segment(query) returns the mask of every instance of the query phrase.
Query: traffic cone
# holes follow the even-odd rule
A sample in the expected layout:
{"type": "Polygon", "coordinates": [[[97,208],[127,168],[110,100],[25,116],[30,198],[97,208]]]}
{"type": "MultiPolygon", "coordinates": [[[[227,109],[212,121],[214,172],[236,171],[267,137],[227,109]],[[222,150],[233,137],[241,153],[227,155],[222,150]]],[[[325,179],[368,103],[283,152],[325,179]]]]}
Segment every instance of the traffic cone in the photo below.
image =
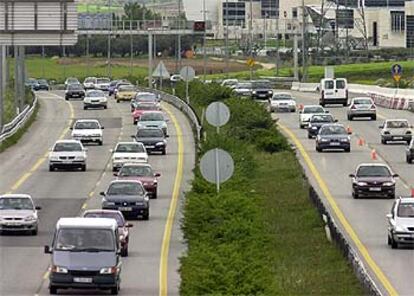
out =
{"type": "Polygon", "coordinates": [[[349,134],[352,134],[352,129],[348,124],[346,131],[347,130],[348,135],[349,134]]]}
{"type": "Polygon", "coordinates": [[[372,149],[371,154],[371,159],[373,160],[377,160],[377,154],[375,149],[372,149]]]}
{"type": "Polygon", "coordinates": [[[299,110],[303,110],[304,105],[303,104],[299,104],[299,110]]]}
{"type": "Polygon", "coordinates": [[[357,144],[358,142],[358,146],[362,146],[366,143],[365,142],[363,138],[359,138],[357,144]]]}
{"type": "Polygon", "coordinates": [[[414,197],[414,188],[411,188],[411,197],[414,197]]]}

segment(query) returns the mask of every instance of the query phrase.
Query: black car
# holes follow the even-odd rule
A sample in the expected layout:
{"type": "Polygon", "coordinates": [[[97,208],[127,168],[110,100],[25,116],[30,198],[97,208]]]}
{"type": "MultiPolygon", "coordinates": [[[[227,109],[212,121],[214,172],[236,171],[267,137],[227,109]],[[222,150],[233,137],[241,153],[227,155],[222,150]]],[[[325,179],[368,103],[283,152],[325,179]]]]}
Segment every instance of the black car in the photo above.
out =
{"type": "Polygon", "coordinates": [[[255,99],[259,99],[266,100],[270,99],[273,95],[273,90],[270,82],[266,80],[262,80],[258,81],[253,81],[252,84],[252,98],[255,99]]]}
{"type": "Polygon", "coordinates": [[[412,163],[414,159],[414,140],[411,140],[409,144],[406,148],[406,162],[408,163],[412,163]]]}
{"type": "Polygon", "coordinates": [[[357,168],[355,173],[349,175],[352,179],[352,196],[356,199],[362,197],[378,197],[394,199],[395,197],[395,188],[396,180],[394,179],[398,177],[398,174],[393,174],[391,170],[387,165],[378,163],[368,163],[366,164],[360,164],[357,168]]]}
{"type": "Polygon", "coordinates": [[[149,219],[149,207],[150,207],[148,194],[140,181],[132,180],[116,180],[111,182],[106,192],[99,193],[103,196],[102,201],[102,209],[113,210],[117,210],[123,213],[124,216],[127,217],[135,218],[141,215],[145,221],[149,219]]]}
{"type": "Polygon", "coordinates": [[[166,140],[169,136],[164,133],[162,129],[158,128],[152,128],[142,128],[138,129],[136,135],[132,136],[137,142],[143,143],[148,153],[153,152],[160,152],[164,155],[166,154],[167,144],[167,140],[166,140]]]}
{"type": "Polygon", "coordinates": [[[351,149],[350,138],[349,134],[345,128],[342,124],[324,124],[320,129],[318,134],[316,138],[316,151],[321,152],[326,149],[333,150],[340,149],[350,153],[351,149]]]}
{"type": "Polygon", "coordinates": [[[309,122],[308,128],[308,138],[310,139],[316,137],[322,125],[330,123],[334,123],[338,121],[336,120],[335,120],[331,114],[317,114],[312,116],[309,122]]]}
{"type": "Polygon", "coordinates": [[[43,79],[38,79],[36,83],[34,83],[32,87],[34,91],[44,90],[48,91],[50,88],[48,83],[47,80],[43,79]]]}
{"type": "Polygon", "coordinates": [[[68,100],[72,98],[84,98],[85,96],[85,92],[81,84],[69,84],[66,89],[65,94],[65,100],[68,100]]]}

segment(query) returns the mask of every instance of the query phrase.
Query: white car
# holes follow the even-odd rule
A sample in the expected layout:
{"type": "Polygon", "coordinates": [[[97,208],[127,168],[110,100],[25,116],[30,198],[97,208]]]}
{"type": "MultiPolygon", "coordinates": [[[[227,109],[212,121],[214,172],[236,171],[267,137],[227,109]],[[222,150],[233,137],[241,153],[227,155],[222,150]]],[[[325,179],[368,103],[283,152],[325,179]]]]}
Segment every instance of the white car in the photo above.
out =
{"type": "Polygon", "coordinates": [[[0,196],[0,233],[9,231],[14,232],[29,232],[33,235],[37,235],[38,231],[38,226],[39,220],[37,211],[42,208],[35,206],[31,196],[26,194],[7,194],[0,196]]]}
{"type": "Polygon", "coordinates": [[[396,200],[392,206],[390,214],[387,214],[388,224],[388,244],[394,249],[398,248],[399,244],[404,245],[414,245],[414,201],[412,197],[403,197],[396,200]]]}
{"type": "Polygon", "coordinates": [[[274,93],[272,97],[272,98],[269,99],[269,108],[270,112],[283,111],[297,112],[296,111],[296,102],[290,93],[282,92],[278,93],[274,93]]]}
{"type": "Polygon", "coordinates": [[[95,89],[95,86],[97,82],[97,78],[95,77],[88,77],[84,80],[83,85],[85,90],[91,89],[95,89]]]}
{"type": "Polygon", "coordinates": [[[325,110],[322,106],[318,105],[305,105],[299,112],[299,126],[300,128],[304,128],[308,126],[310,120],[313,115],[320,114],[329,113],[329,112],[325,110]]]}
{"type": "Polygon", "coordinates": [[[104,107],[102,108],[107,109],[107,98],[103,91],[99,90],[91,90],[87,91],[83,100],[83,106],[84,110],[91,108],[104,107]]]}
{"type": "Polygon", "coordinates": [[[170,78],[170,82],[176,83],[184,79],[182,77],[180,74],[173,74],[170,78]]]}
{"type": "Polygon", "coordinates": [[[109,78],[97,78],[96,84],[95,85],[95,89],[98,89],[104,91],[108,91],[109,89],[110,82],[111,82],[109,78]]]}
{"type": "Polygon", "coordinates": [[[136,142],[119,142],[113,150],[111,148],[112,156],[112,168],[114,172],[119,169],[126,163],[148,163],[148,155],[146,149],[142,143],[136,142]]]}
{"type": "Polygon", "coordinates": [[[100,145],[104,144],[103,143],[103,131],[104,127],[100,124],[98,120],[94,119],[81,119],[76,121],[72,128],[72,133],[71,135],[73,139],[78,140],[82,142],[96,142],[100,145]]]}
{"type": "Polygon", "coordinates": [[[64,168],[79,168],[83,171],[86,171],[87,163],[87,149],[83,146],[81,142],[77,140],[58,140],[50,150],[48,158],[49,171],[54,171],[55,169],[64,168]]]}
{"type": "Polygon", "coordinates": [[[230,87],[235,85],[239,83],[238,79],[224,79],[221,84],[221,86],[225,86],[230,87]]]}
{"type": "Polygon", "coordinates": [[[409,122],[405,119],[387,119],[383,124],[378,127],[381,129],[381,143],[386,144],[392,141],[403,141],[410,145],[412,137],[412,127],[409,122]]]}

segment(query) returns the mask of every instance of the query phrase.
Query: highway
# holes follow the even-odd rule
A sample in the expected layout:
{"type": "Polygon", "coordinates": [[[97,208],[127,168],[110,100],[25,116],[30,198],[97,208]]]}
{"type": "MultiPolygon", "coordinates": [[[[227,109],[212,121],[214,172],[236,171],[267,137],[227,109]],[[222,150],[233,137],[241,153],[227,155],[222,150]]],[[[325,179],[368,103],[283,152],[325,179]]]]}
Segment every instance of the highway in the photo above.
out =
{"type": "MultiPolygon", "coordinates": [[[[77,216],[85,209],[100,208],[100,192],[105,190],[111,180],[115,178],[109,165],[110,151],[119,140],[130,140],[136,129],[132,122],[129,103],[117,103],[110,97],[107,110],[90,110],[84,111],[82,101],[65,102],[63,91],[39,92],[41,107],[36,121],[18,144],[0,154],[0,193],[29,193],[34,199],[36,204],[41,206],[39,232],[38,236],[16,235],[4,235],[0,237],[0,295],[49,295],[47,273],[51,255],[43,254],[43,246],[50,244],[56,221],[61,217],[77,216]],[[104,146],[88,145],[88,168],[86,172],[76,171],[62,171],[48,172],[47,153],[56,140],[70,137],[69,123],[78,118],[98,118],[104,127],[104,146]]],[[[120,295],[167,295],[178,295],[179,279],[178,271],[179,263],[178,258],[184,250],[182,234],[179,228],[183,193],[188,188],[195,160],[195,148],[191,127],[183,114],[169,105],[162,103],[169,118],[168,126],[170,137],[168,141],[167,155],[150,155],[150,162],[156,172],[160,172],[158,199],[150,201],[150,221],[133,220],[130,236],[129,256],[123,259],[120,295]]],[[[91,295],[106,295],[107,291],[94,291],[60,290],[60,294],[91,295]]]]}
{"type": "MultiPolygon", "coordinates": [[[[405,163],[405,149],[403,144],[395,144],[381,145],[380,140],[380,132],[379,125],[385,118],[406,118],[414,125],[414,114],[407,111],[378,108],[377,113],[377,121],[371,121],[363,119],[357,119],[353,121],[346,121],[346,108],[337,106],[326,106],[339,122],[351,127],[353,132],[351,153],[335,152],[329,152],[319,153],[315,151],[315,140],[308,139],[306,129],[298,129],[298,113],[274,113],[274,118],[278,118],[282,131],[289,136],[292,142],[304,150],[297,149],[299,157],[311,182],[316,188],[319,194],[325,197],[325,203],[334,215],[335,219],[358,252],[368,270],[375,280],[384,295],[414,295],[414,250],[408,247],[394,250],[387,244],[387,224],[386,217],[392,206],[393,200],[369,199],[353,199],[351,195],[351,179],[347,176],[354,171],[357,165],[363,162],[387,162],[400,177],[397,183],[397,195],[410,195],[410,187],[414,182],[413,165],[405,163]],[[378,160],[371,160],[371,149],[375,149],[378,155],[378,160]],[[362,146],[358,146],[358,140],[361,136],[366,143],[362,146]]],[[[318,98],[319,94],[292,92],[298,104],[318,104],[318,98]]]]}

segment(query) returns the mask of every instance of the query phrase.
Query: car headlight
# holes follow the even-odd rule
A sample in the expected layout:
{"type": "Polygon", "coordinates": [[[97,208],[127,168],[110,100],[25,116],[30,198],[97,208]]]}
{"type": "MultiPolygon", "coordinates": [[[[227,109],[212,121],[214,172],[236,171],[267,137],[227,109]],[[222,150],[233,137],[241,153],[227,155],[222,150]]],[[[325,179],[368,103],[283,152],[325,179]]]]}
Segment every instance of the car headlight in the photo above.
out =
{"type": "Polygon", "coordinates": [[[34,215],[30,215],[26,217],[25,218],[24,220],[29,222],[30,221],[36,221],[37,219],[38,218],[34,215]]]}
{"type": "Polygon", "coordinates": [[[145,182],[144,181],[143,186],[147,186],[151,184],[149,182],[145,182]]]}
{"type": "Polygon", "coordinates": [[[140,122],[138,122],[137,125],[137,127],[143,127],[144,125],[140,122]]]}
{"type": "Polygon", "coordinates": [[[106,267],[101,269],[100,270],[100,274],[114,274],[118,272],[118,268],[116,267],[106,267]]]}
{"type": "Polygon", "coordinates": [[[395,227],[395,231],[398,232],[402,232],[406,231],[404,227],[399,225],[396,225],[395,227]]]}
{"type": "Polygon", "coordinates": [[[165,145],[165,142],[158,142],[157,141],[156,146],[161,146],[165,145]]]}
{"type": "Polygon", "coordinates": [[[68,269],[60,266],[53,265],[51,269],[52,272],[57,273],[68,273],[68,269]]]}
{"type": "Polygon", "coordinates": [[[391,133],[388,131],[384,131],[385,136],[386,135],[389,135],[391,133]]]}
{"type": "Polygon", "coordinates": [[[271,90],[269,90],[268,93],[271,94],[274,92],[271,90]]]}
{"type": "Polygon", "coordinates": [[[115,202],[108,201],[107,199],[103,198],[102,201],[102,203],[107,205],[114,206],[115,204],[115,202]]]}
{"type": "Polygon", "coordinates": [[[391,182],[385,182],[384,181],[383,186],[394,186],[395,184],[396,183],[389,181],[391,182]]]}
{"type": "Polygon", "coordinates": [[[411,134],[413,133],[409,130],[405,132],[407,133],[405,134],[411,134]]]}
{"type": "Polygon", "coordinates": [[[254,91],[251,92],[254,94],[258,93],[254,90],[254,91]]]}
{"type": "Polygon", "coordinates": [[[329,142],[330,140],[325,138],[321,138],[320,141],[323,142],[329,142]]]}
{"type": "Polygon", "coordinates": [[[365,182],[357,182],[357,185],[360,186],[366,186],[369,185],[365,182]]]}
{"type": "Polygon", "coordinates": [[[59,160],[58,156],[51,156],[50,155],[49,160],[54,161],[55,161],[59,160]]]}
{"type": "Polygon", "coordinates": [[[316,126],[312,126],[311,129],[316,130],[317,130],[317,127],[316,126]]]}
{"type": "Polygon", "coordinates": [[[72,137],[81,137],[84,135],[80,134],[75,134],[77,133],[73,134],[72,133],[72,137]]]}
{"type": "Polygon", "coordinates": [[[339,140],[342,142],[348,142],[351,140],[348,138],[343,138],[339,140]]]}
{"type": "Polygon", "coordinates": [[[75,160],[83,160],[86,158],[83,156],[77,156],[76,155],[75,160]]]}
{"type": "Polygon", "coordinates": [[[123,159],[120,157],[113,157],[113,161],[117,161],[123,159]]]}

